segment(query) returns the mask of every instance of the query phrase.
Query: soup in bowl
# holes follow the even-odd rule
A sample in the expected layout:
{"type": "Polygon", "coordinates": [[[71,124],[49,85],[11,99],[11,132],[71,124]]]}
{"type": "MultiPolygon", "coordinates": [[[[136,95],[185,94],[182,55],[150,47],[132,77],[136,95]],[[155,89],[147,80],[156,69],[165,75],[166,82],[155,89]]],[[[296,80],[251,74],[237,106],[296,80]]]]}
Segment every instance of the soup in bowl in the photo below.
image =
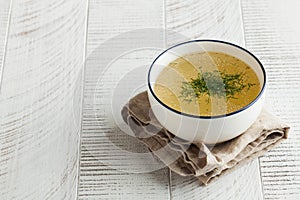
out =
{"type": "Polygon", "coordinates": [[[245,49],[237,45],[222,41],[210,40],[195,40],[176,45],[164,51],[155,59],[150,68],[148,74],[148,96],[153,113],[160,123],[168,130],[175,135],[190,142],[202,142],[212,144],[227,141],[241,134],[251,126],[260,113],[263,105],[265,91],[266,75],[264,68],[258,59],[251,53],[245,49]]]}

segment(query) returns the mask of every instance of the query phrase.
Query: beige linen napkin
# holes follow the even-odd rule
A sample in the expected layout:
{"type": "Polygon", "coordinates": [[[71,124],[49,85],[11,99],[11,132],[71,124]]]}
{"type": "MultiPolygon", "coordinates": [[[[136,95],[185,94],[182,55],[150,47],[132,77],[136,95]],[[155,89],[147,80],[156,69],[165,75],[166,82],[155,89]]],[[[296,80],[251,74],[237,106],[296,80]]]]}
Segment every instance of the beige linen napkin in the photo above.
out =
{"type": "Polygon", "coordinates": [[[272,148],[281,141],[287,138],[289,127],[271,114],[264,110],[255,122],[249,129],[239,136],[229,141],[211,146],[201,143],[190,143],[175,136],[164,128],[157,120],[152,113],[148,99],[147,92],[142,92],[130,100],[124,107],[122,111],[122,116],[124,120],[130,127],[137,138],[149,148],[149,150],[174,172],[183,176],[196,176],[202,183],[207,184],[218,177],[255,158],[262,155],[272,148]]]}

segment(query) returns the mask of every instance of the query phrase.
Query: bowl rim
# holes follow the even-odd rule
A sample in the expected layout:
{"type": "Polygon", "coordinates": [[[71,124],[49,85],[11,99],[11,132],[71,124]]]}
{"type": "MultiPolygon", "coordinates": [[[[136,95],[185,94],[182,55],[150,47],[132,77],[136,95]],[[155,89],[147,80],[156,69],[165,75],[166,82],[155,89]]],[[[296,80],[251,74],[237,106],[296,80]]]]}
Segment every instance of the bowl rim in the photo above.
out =
{"type": "Polygon", "coordinates": [[[180,43],[179,43],[168,48],[162,52],[155,58],[150,67],[148,71],[147,78],[147,84],[150,91],[153,97],[162,105],[169,110],[177,114],[189,117],[195,118],[208,119],[212,119],[228,117],[239,113],[247,109],[257,102],[260,98],[264,92],[266,85],[266,72],[262,64],[256,56],[246,49],[238,45],[228,42],[220,40],[206,39],[202,39],[200,40],[191,40],[180,43]],[[208,42],[219,43],[229,45],[244,51],[254,58],[261,68],[263,75],[263,83],[259,93],[254,100],[242,108],[233,112],[221,115],[206,116],[200,115],[195,115],[182,112],[181,112],[170,107],[164,103],[157,97],[152,88],[150,82],[150,77],[151,71],[156,61],[164,54],[168,51],[179,46],[184,45],[190,43],[195,43],[193,42],[199,43],[204,42],[208,42]]]}

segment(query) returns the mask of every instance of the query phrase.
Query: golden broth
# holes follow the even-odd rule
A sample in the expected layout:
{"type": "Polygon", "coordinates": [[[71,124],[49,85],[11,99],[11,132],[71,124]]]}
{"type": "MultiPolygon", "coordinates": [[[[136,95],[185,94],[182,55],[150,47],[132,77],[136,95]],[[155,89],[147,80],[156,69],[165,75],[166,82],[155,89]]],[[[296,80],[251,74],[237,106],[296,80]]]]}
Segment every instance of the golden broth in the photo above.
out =
{"type": "Polygon", "coordinates": [[[168,64],[159,75],[154,86],[154,92],[161,101],[170,107],[178,111],[189,114],[205,116],[211,116],[227,114],[238,110],[244,107],[253,101],[259,93],[261,86],[256,74],[246,63],[239,59],[227,54],[215,52],[206,52],[204,53],[196,53],[187,55],[179,58],[168,64]]]}

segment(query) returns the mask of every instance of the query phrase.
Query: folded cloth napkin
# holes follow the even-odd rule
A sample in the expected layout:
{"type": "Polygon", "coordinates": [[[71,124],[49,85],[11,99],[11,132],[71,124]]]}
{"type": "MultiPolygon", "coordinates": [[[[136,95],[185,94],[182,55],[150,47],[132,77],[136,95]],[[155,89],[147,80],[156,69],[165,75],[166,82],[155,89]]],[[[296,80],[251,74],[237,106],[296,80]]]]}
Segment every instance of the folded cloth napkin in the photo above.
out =
{"type": "Polygon", "coordinates": [[[218,177],[253,159],[262,155],[288,136],[289,127],[264,109],[253,125],[241,135],[229,141],[213,145],[207,145],[203,143],[191,143],[177,137],[164,128],[157,120],[152,112],[148,99],[147,92],[142,92],[131,99],[122,109],[122,116],[124,120],[130,127],[137,138],[149,148],[149,150],[174,172],[183,176],[196,176],[202,183],[207,184],[218,177]]]}

